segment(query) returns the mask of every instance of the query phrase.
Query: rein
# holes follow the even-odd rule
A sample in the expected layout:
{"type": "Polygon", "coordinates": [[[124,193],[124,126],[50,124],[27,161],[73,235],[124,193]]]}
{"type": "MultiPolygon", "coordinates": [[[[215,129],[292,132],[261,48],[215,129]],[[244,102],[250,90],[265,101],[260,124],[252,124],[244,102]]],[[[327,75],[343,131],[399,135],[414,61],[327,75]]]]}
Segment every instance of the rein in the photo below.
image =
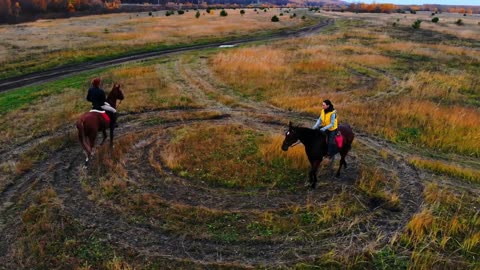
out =
{"type": "Polygon", "coordinates": [[[297,142],[289,146],[289,147],[293,147],[301,143],[302,142],[298,141],[297,142]]]}

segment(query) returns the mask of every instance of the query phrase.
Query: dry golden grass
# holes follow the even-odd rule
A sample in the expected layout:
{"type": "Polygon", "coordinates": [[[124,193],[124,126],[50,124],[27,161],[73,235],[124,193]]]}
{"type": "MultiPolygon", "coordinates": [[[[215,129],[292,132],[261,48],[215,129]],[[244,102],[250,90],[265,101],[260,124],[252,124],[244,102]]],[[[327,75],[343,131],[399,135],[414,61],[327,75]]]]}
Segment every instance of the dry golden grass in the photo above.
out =
{"type": "Polygon", "coordinates": [[[63,61],[79,56],[89,55],[93,56],[105,54],[107,47],[116,52],[119,48],[133,48],[150,44],[161,44],[170,45],[182,43],[189,43],[195,40],[228,36],[249,34],[255,31],[265,31],[298,25],[302,23],[301,18],[282,20],[278,23],[271,23],[270,18],[277,11],[271,10],[257,14],[251,10],[247,10],[245,15],[241,16],[238,10],[227,10],[229,15],[225,18],[217,15],[206,15],[196,19],[194,11],[183,15],[164,16],[164,12],[157,12],[158,16],[151,17],[146,13],[139,13],[138,17],[133,14],[124,13],[120,14],[97,15],[65,19],[45,20],[22,24],[17,26],[1,25],[0,30],[2,34],[2,46],[0,50],[0,63],[13,62],[28,58],[46,61],[55,58],[64,58],[63,61]]]}
{"type": "Polygon", "coordinates": [[[415,214],[413,218],[409,222],[406,227],[410,235],[412,241],[418,243],[423,241],[427,234],[428,235],[431,230],[434,218],[432,214],[429,210],[424,209],[419,213],[415,214]]]}
{"type": "Polygon", "coordinates": [[[439,203],[448,204],[446,205],[451,205],[455,204],[459,202],[458,200],[452,192],[447,189],[443,189],[438,186],[438,184],[434,183],[430,183],[425,187],[424,194],[426,200],[429,204],[433,205],[439,203]]]}
{"type": "MultiPolygon", "coordinates": [[[[410,28],[414,21],[418,20],[422,20],[421,29],[426,29],[454,36],[459,38],[480,40],[480,31],[478,27],[480,20],[479,16],[465,16],[461,13],[448,13],[444,12],[435,16],[440,18],[439,23],[432,23],[431,20],[432,19],[431,12],[425,11],[427,12],[417,12],[417,14],[403,14],[393,13],[389,14],[369,13],[354,13],[346,12],[342,13],[338,12],[331,12],[321,13],[325,16],[341,19],[356,20],[366,20],[370,25],[374,25],[380,27],[390,26],[395,22],[397,26],[410,28]],[[459,26],[454,23],[460,18],[465,24],[464,26],[459,26]]],[[[360,29],[358,32],[364,31],[364,29],[360,29]]],[[[381,36],[385,36],[383,33],[381,36]]]]}
{"type": "Polygon", "coordinates": [[[465,102],[469,98],[465,93],[469,90],[474,91],[474,88],[478,80],[476,76],[469,74],[462,73],[458,74],[452,73],[448,74],[444,73],[427,71],[421,71],[414,74],[409,74],[405,79],[400,86],[409,92],[409,96],[421,99],[427,99],[442,100],[446,102],[465,102]]]}
{"type": "Polygon", "coordinates": [[[395,100],[384,101],[378,106],[376,111],[366,111],[363,104],[352,104],[343,110],[345,114],[357,124],[373,132],[380,134],[394,141],[403,140],[423,145],[433,149],[440,149],[444,151],[453,151],[469,155],[478,155],[480,150],[480,142],[479,138],[480,130],[479,126],[480,122],[480,113],[475,109],[468,108],[461,106],[443,106],[430,101],[424,101],[407,97],[402,97],[395,100]],[[416,130],[419,134],[403,135],[402,131],[411,128],[416,130]]]}
{"type": "MultiPolygon", "coordinates": [[[[299,152],[287,153],[280,153],[280,146],[271,143],[273,138],[262,136],[257,132],[241,125],[200,125],[196,124],[188,127],[172,130],[172,138],[165,151],[162,155],[163,162],[169,167],[184,177],[206,181],[213,185],[219,185],[229,187],[243,187],[294,186],[296,182],[290,177],[304,173],[305,163],[299,152]],[[272,149],[275,153],[265,153],[265,151],[272,149]],[[278,150],[273,149],[278,147],[278,150]]],[[[275,138],[276,144],[279,143],[280,138],[275,138]]]]}
{"type": "Polygon", "coordinates": [[[304,169],[310,166],[306,156],[304,146],[301,144],[290,148],[286,152],[281,149],[282,142],[283,144],[284,137],[277,135],[271,137],[266,143],[259,145],[260,151],[262,154],[264,160],[272,162],[276,158],[285,158],[290,161],[291,166],[298,169],[304,169]]]}
{"type": "Polygon", "coordinates": [[[435,160],[424,159],[419,157],[413,157],[408,161],[419,168],[423,168],[431,170],[435,172],[446,174],[454,177],[463,179],[474,182],[480,182],[480,171],[475,169],[465,168],[456,164],[453,164],[435,160]]]}

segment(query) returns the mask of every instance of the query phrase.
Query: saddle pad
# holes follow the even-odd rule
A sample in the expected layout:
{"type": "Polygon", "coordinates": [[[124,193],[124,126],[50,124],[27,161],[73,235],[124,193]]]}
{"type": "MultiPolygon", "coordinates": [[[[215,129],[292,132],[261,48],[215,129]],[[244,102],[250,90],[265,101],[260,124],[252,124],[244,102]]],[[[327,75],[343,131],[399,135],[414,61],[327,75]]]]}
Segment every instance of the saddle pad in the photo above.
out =
{"type": "Polygon", "coordinates": [[[110,117],[107,115],[105,111],[102,111],[93,109],[89,111],[92,112],[100,113],[106,121],[108,126],[110,122],[110,117]]]}
{"type": "Polygon", "coordinates": [[[337,145],[337,146],[340,150],[343,146],[343,141],[344,141],[343,137],[341,133],[338,133],[336,137],[335,135],[335,141],[337,145]]]}

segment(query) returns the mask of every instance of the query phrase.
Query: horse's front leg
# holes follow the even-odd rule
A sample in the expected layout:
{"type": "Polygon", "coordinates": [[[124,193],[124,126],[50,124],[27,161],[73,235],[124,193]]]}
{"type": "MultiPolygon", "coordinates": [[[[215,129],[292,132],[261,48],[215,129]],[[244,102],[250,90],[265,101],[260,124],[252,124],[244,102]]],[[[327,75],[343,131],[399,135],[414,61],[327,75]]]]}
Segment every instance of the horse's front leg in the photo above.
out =
{"type": "Polygon", "coordinates": [[[316,188],[317,180],[318,182],[317,175],[318,169],[321,162],[321,160],[314,160],[316,161],[311,161],[310,179],[311,188],[314,189],[316,188]]]}
{"type": "Polygon", "coordinates": [[[335,155],[331,156],[331,157],[329,161],[328,168],[328,169],[330,173],[331,176],[333,176],[334,171],[333,167],[335,159],[335,155]]]}

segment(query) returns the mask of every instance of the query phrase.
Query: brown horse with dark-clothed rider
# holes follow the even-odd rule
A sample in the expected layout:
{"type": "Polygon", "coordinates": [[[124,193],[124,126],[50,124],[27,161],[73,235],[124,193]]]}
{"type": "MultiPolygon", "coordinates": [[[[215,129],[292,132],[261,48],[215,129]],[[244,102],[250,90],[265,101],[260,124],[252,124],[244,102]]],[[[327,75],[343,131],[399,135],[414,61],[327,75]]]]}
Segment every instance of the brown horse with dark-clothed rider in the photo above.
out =
{"type": "MultiPolygon", "coordinates": [[[[77,127],[79,140],[83,148],[86,155],[86,159],[85,163],[88,164],[94,149],[96,139],[98,132],[103,132],[103,139],[100,145],[101,145],[106,141],[107,137],[106,129],[110,129],[110,147],[113,147],[114,131],[116,123],[116,115],[109,114],[110,122],[109,124],[102,113],[96,112],[88,112],[81,115],[80,119],[77,121],[76,126],[77,127]]],[[[110,106],[116,109],[117,107],[117,100],[123,100],[124,96],[119,84],[114,84],[111,90],[106,99],[110,106]]]]}

